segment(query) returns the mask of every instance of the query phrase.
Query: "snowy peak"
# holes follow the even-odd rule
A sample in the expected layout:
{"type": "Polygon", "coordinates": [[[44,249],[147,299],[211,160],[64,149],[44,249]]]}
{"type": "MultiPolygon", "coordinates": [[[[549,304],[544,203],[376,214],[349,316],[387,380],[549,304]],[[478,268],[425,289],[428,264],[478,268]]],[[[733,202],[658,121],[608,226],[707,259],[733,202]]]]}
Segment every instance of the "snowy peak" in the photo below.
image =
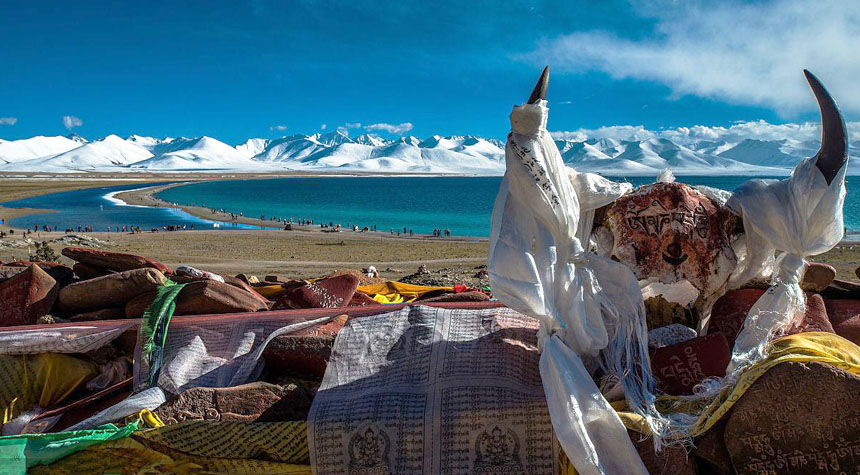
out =
{"type": "Polygon", "coordinates": [[[37,136],[32,138],[9,141],[0,142],[0,164],[5,163],[13,163],[43,157],[60,154],[81,146],[81,142],[60,136],[45,137],[47,136],[37,136]]]}
{"type": "MultiPolygon", "coordinates": [[[[111,172],[158,171],[234,171],[257,172],[292,170],[314,172],[364,172],[501,175],[505,168],[504,142],[471,135],[433,135],[424,139],[406,135],[390,141],[373,134],[365,134],[352,138],[344,131],[308,135],[296,134],[274,139],[251,138],[233,147],[209,136],[166,138],[131,135],[125,139],[113,134],[90,143],[76,135],[0,141],[0,171],[50,172],[54,173],[94,171],[111,172]]],[[[788,139],[769,141],[750,139],[734,142],[715,140],[685,141],[682,145],[666,138],[624,141],[607,138],[584,140],[555,140],[563,160],[569,166],[579,170],[619,176],[656,175],[668,168],[680,174],[737,174],[786,175],[801,159],[815,155],[819,142],[788,139]]],[[[853,164],[848,173],[860,173],[860,164],[853,164]]]]}

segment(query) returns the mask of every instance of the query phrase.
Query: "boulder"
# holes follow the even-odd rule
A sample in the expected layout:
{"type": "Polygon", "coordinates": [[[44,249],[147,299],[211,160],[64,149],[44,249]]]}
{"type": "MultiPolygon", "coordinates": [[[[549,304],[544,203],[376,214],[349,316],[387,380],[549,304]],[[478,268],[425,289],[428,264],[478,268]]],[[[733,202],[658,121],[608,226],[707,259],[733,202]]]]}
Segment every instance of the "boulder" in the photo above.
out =
{"type": "Polygon", "coordinates": [[[348,305],[349,306],[359,306],[378,305],[379,303],[367,295],[361,292],[355,292],[353,296],[348,305]]]}
{"type": "Polygon", "coordinates": [[[725,377],[725,370],[730,360],[731,353],[725,338],[721,333],[715,333],[696,338],[677,344],[653,350],[651,354],[651,366],[657,387],[668,394],[675,395],[692,394],[694,386],[709,377],[725,377]]]}
{"type": "Polygon", "coordinates": [[[489,296],[482,292],[476,291],[457,292],[449,292],[427,298],[420,299],[421,303],[444,302],[480,302],[489,301],[489,296]]]}
{"type": "Polygon", "coordinates": [[[100,267],[82,263],[75,263],[72,268],[75,275],[81,280],[87,280],[96,278],[115,273],[115,272],[100,267]]]}
{"type": "Polygon", "coordinates": [[[81,313],[70,317],[69,320],[74,321],[90,321],[101,320],[122,319],[126,317],[124,309],[120,308],[107,308],[109,309],[104,309],[81,313]]]}
{"type": "MultiPolygon", "coordinates": [[[[231,285],[211,280],[197,280],[186,284],[177,297],[175,302],[176,306],[174,315],[197,315],[254,312],[268,309],[268,305],[254,295],[231,285]]],[[[155,292],[151,291],[137,296],[129,301],[125,306],[125,314],[131,318],[140,318],[155,296],[155,292]]]]}
{"type": "Polygon", "coordinates": [[[822,294],[825,298],[848,299],[860,299],[860,282],[845,281],[838,279],[834,279],[828,287],[822,294]]]}
{"type": "Polygon", "coordinates": [[[260,422],[297,421],[306,420],[312,401],[302,388],[294,384],[278,385],[262,382],[254,382],[248,384],[232,387],[209,388],[203,387],[189,389],[167,401],[153,411],[158,417],[168,425],[187,420],[211,420],[215,421],[260,422]]]}
{"type": "Polygon", "coordinates": [[[108,308],[122,308],[129,301],[136,296],[146,292],[153,291],[159,286],[164,284],[166,280],[165,276],[158,270],[150,268],[143,268],[116,273],[75,283],[63,288],[59,294],[59,306],[65,313],[76,314],[108,308]]]}
{"type": "Polygon", "coordinates": [[[663,447],[659,453],[655,451],[652,439],[629,429],[627,434],[630,438],[649,474],[654,475],[694,475],[697,473],[693,458],[688,456],[686,449],[682,447],[663,447]]]}
{"type": "Polygon", "coordinates": [[[726,424],[724,439],[734,468],[738,474],[757,473],[804,474],[856,473],[860,447],[860,377],[823,363],[784,362],[774,367],[759,378],[734,405],[726,424]]]}
{"type": "MultiPolygon", "coordinates": [[[[766,290],[763,289],[740,289],[729,291],[714,304],[707,334],[721,333],[725,336],[730,348],[732,348],[750,309],[766,290]]],[[[787,334],[809,331],[825,331],[834,332],[833,328],[830,324],[823,298],[819,294],[807,293],[807,311],[801,324],[790,330],[787,334]]]]}
{"type": "Polygon", "coordinates": [[[5,281],[19,274],[25,270],[25,268],[20,266],[14,266],[0,265],[0,282],[5,281]]]}
{"type": "Polygon", "coordinates": [[[156,269],[163,273],[172,273],[172,270],[167,266],[159,262],[144,257],[131,254],[76,247],[67,247],[62,250],[63,255],[75,261],[119,272],[124,271],[142,268],[151,268],[156,269]]]}
{"type": "Polygon", "coordinates": [[[860,300],[850,299],[826,299],[825,305],[829,319],[833,327],[835,333],[849,340],[860,346],[860,300]]]}
{"type": "Polygon", "coordinates": [[[336,336],[348,320],[348,315],[341,315],[324,324],[305,329],[301,331],[276,337],[264,350],[263,355],[266,361],[266,367],[277,372],[310,376],[321,378],[324,374],[334,341],[336,336]]]}
{"type": "Polygon", "coordinates": [[[805,272],[801,283],[801,287],[804,291],[811,292],[822,292],[832,283],[836,275],[836,271],[834,267],[827,264],[810,262],[805,265],[805,272]]]}
{"type": "Polygon", "coordinates": [[[824,299],[818,294],[807,294],[807,310],[804,315],[803,320],[785,333],[788,335],[805,332],[827,332],[834,333],[834,329],[828,317],[824,299]]]}
{"type": "Polygon", "coordinates": [[[723,475],[727,475],[734,474],[729,454],[727,450],[724,438],[727,417],[723,417],[718,421],[706,432],[694,441],[694,454],[700,460],[699,464],[706,464],[711,471],[706,471],[701,473],[717,473],[723,475]]]}
{"type": "Polygon", "coordinates": [[[333,308],[347,306],[351,300],[359,284],[359,279],[355,276],[347,274],[315,281],[287,291],[277,296],[274,308],[279,309],[333,308]]]}
{"type": "Polygon", "coordinates": [[[695,330],[689,327],[676,323],[653,329],[648,332],[648,336],[649,348],[654,349],[661,348],[681,343],[696,338],[697,334],[695,330]]]}
{"type": "Polygon", "coordinates": [[[264,305],[268,308],[272,306],[272,302],[267,299],[255,290],[247,283],[242,280],[235,277],[227,276],[223,276],[225,283],[245,291],[251,294],[256,298],[264,305]]]}
{"type": "Polygon", "coordinates": [[[59,286],[54,278],[49,275],[39,267],[35,265],[31,265],[13,277],[0,283],[0,326],[34,325],[40,317],[48,314],[51,310],[57,297],[59,286]]]}
{"type": "Polygon", "coordinates": [[[60,287],[67,285],[72,282],[74,278],[74,271],[69,267],[60,263],[55,262],[37,261],[33,262],[29,261],[14,261],[16,262],[7,263],[6,266],[17,267],[27,267],[32,264],[35,264],[56,280],[60,287]]]}

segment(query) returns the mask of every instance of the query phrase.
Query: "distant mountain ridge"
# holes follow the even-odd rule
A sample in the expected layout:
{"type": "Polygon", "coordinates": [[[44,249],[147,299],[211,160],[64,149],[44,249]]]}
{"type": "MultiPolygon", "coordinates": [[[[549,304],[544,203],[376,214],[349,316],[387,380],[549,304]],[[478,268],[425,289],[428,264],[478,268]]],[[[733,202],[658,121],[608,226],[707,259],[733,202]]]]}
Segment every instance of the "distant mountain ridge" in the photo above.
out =
{"type": "MultiPolygon", "coordinates": [[[[391,140],[372,134],[364,134],[353,138],[341,131],[308,135],[297,134],[274,139],[252,138],[234,147],[209,136],[189,138],[160,138],[132,135],[124,139],[114,134],[91,142],[77,135],[48,137],[40,136],[18,140],[0,140],[0,171],[65,173],[86,172],[212,172],[223,171],[246,172],[306,171],[311,172],[501,175],[505,170],[504,142],[470,135],[456,136],[434,135],[423,140],[410,135],[391,140]]],[[[677,174],[702,175],[737,174],[766,175],[786,175],[799,160],[816,154],[818,143],[788,139],[772,141],[749,139],[733,142],[703,140],[680,145],[665,138],[626,141],[602,138],[598,139],[555,141],[565,163],[578,170],[596,172],[606,175],[637,176],[655,175],[668,168],[677,174]]],[[[849,174],[860,174],[860,165],[851,163],[849,174]]]]}

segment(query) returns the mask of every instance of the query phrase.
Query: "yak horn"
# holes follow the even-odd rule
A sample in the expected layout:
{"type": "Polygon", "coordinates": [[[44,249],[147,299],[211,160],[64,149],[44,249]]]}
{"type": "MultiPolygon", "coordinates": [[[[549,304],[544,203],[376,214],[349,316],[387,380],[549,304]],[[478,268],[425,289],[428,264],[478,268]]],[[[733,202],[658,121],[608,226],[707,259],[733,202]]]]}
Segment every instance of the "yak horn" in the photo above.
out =
{"type": "Polygon", "coordinates": [[[529,104],[533,104],[540,100],[545,100],[549,77],[549,66],[546,66],[543,71],[528,101],[529,104]]]}
{"type": "Polygon", "coordinates": [[[815,75],[804,69],[804,73],[818,102],[822,119],[822,132],[821,147],[816,157],[816,165],[822,173],[828,185],[830,184],[837,173],[848,160],[848,143],[845,122],[834,100],[815,75]]]}

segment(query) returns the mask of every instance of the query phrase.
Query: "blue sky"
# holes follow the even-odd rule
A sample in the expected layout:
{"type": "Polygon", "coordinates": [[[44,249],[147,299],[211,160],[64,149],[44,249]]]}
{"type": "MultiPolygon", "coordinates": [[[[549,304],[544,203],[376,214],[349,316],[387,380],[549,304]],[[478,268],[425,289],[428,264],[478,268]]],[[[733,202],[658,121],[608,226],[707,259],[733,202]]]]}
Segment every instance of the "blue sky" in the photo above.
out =
{"type": "Polygon", "coordinates": [[[312,133],[352,125],[351,136],[373,129],[383,135],[473,134],[503,139],[511,106],[526,99],[545,62],[553,68],[549,92],[552,130],[571,131],[617,125],[641,126],[653,130],[697,125],[729,127],[737,121],[765,121],[772,124],[817,121],[815,103],[806,87],[800,68],[812,68],[833,92],[849,120],[858,119],[860,100],[855,81],[860,73],[860,9],[855,2],[786,0],[762,2],[583,1],[343,2],[333,1],[79,2],[37,1],[0,3],[0,138],[9,139],[76,132],[90,139],[106,135],[212,136],[234,145],[248,137],[274,137],[292,133],[312,133]]]}

